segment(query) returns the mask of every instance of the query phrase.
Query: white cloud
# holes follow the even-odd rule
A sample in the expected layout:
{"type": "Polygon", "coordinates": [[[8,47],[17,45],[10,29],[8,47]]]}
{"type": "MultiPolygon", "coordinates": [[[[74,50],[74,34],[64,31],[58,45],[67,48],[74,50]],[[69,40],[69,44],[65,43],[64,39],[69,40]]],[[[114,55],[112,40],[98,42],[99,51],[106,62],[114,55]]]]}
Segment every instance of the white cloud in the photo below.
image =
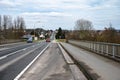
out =
{"type": "Polygon", "coordinates": [[[15,2],[14,2],[7,0],[1,0],[0,3],[1,6],[6,7],[14,7],[22,4],[15,2]]]}
{"type": "Polygon", "coordinates": [[[27,22],[28,20],[28,24],[29,26],[29,21],[32,21],[33,19],[33,22],[39,20],[41,20],[47,22],[47,24],[54,24],[60,26],[68,26],[66,25],[73,27],[74,22],[78,19],[83,18],[91,20],[97,29],[97,26],[102,26],[106,24],[111,21],[114,25],[118,27],[120,24],[118,21],[120,18],[120,14],[119,16],[120,10],[120,0],[1,0],[0,3],[0,8],[2,9],[4,6],[4,12],[0,11],[0,13],[4,13],[7,12],[11,14],[14,13],[17,15],[23,16],[24,17],[27,22]],[[12,7],[13,8],[8,8],[8,7],[12,7]],[[6,7],[7,5],[7,9],[6,7]]]}
{"type": "Polygon", "coordinates": [[[67,13],[54,12],[45,13],[35,12],[29,13],[31,12],[27,12],[20,14],[23,16],[43,16],[56,17],[62,17],[73,16],[67,13]]]}

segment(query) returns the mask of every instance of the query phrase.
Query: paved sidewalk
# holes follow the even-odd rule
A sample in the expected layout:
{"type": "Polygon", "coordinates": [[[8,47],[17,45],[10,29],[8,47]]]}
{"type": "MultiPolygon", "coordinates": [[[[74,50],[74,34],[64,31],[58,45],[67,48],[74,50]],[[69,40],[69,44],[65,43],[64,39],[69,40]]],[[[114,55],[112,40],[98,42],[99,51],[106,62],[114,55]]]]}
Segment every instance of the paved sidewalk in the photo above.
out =
{"type": "Polygon", "coordinates": [[[99,76],[98,80],[120,80],[120,63],[116,62],[106,58],[90,52],[84,50],[71,45],[66,43],[61,43],[68,52],[76,59],[80,62],[83,62],[84,64],[85,65],[91,69],[90,71],[99,75],[99,76]]]}

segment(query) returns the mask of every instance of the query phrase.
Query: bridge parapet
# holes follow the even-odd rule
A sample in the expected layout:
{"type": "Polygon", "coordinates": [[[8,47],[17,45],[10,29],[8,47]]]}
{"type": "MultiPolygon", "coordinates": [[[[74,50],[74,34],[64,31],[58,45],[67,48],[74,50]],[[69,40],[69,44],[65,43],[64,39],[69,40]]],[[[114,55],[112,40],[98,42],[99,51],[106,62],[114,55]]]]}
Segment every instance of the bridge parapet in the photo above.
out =
{"type": "Polygon", "coordinates": [[[72,40],[68,40],[69,43],[76,45],[80,47],[88,49],[92,51],[103,55],[110,56],[113,58],[117,58],[120,59],[120,44],[108,43],[100,42],[86,41],[80,41],[72,40]]]}

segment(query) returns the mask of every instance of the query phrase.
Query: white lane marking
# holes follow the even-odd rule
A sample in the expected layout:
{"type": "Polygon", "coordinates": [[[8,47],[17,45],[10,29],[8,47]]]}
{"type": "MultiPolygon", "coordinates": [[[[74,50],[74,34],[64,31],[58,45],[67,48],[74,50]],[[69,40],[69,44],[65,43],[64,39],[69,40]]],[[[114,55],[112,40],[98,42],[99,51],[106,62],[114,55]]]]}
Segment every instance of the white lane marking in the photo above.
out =
{"type": "Polygon", "coordinates": [[[0,56],[0,60],[4,59],[11,55],[16,54],[16,53],[21,51],[23,50],[18,50],[18,51],[5,55],[1,57],[0,56]]]}
{"type": "Polygon", "coordinates": [[[36,47],[34,45],[31,47],[36,47]]]}
{"type": "Polygon", "coordinates": [[[32,52],[39,48],[39,47],[36,48],[28,52],[27,53],[20,56],[19,57],[12,60],[6,63],[1,66],[0,67],[0,71],[1,71],[10,65],[18,61],[24,57],[28,55],[32,52]]]}
{"type": "Polygon", "coordinates": [[[7,55],[8,56],[15,54],[18,52],[22,51],[23,50],[20,50],[16,51],[7,55]]]}
{"type": "Polygon", "coordinates": [[[0,51],[5,50],[10,48],[0,48],[0,51]]]}
{"type": "Polygon", "coordinates": [[[21,50],[26,50],[28,48],[25,48],[21,50]]]}
{"type": "Polygon", "coordinates": [[[1,57],[0,56],[0,60],[4,59],[11,55],[18,53],[16,52],[24,51],[29,48],[31,47],[31,46],[26,48],[13,52],[14,53],[10,53],[1,57]]]}
{"type": "Polygon", "coordinates": [[[7,57],[8,56],[2,56],[1,58],[0,56],[0,60],[1,60],[7,57]]]}
{"type": "Polygon", "coordinates": [[[39,55],[35,57],[31,63],[18,74],[14,79],[15,80],[19,80],[20,78],[30,67],[40,56],[45,50],[49,47],[50,43],[38,54],[39,55]]]}

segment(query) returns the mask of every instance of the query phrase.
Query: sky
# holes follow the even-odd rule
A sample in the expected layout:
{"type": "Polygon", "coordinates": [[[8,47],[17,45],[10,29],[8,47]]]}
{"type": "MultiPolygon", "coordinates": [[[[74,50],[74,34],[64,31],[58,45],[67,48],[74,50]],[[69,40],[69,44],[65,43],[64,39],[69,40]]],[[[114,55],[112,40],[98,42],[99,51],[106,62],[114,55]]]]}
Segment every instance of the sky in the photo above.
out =
{"type": "Polygon", "coordinates": [[[13,17],[15,17],[20,16],[24,18],[26,25],[27,28],[37,28],[50,29],[54,30],[59,28],[60,27],[63,29],[73,30],[75,26],[75,22],[79,19],[85,19],[91,21],[93,24],[94,29],[100,30],[105,28],[109,26],[109,24],[110,22],[115,29],[120,29],[120,0],[0,0],[0,15],[9,15],[13,17]]]}

